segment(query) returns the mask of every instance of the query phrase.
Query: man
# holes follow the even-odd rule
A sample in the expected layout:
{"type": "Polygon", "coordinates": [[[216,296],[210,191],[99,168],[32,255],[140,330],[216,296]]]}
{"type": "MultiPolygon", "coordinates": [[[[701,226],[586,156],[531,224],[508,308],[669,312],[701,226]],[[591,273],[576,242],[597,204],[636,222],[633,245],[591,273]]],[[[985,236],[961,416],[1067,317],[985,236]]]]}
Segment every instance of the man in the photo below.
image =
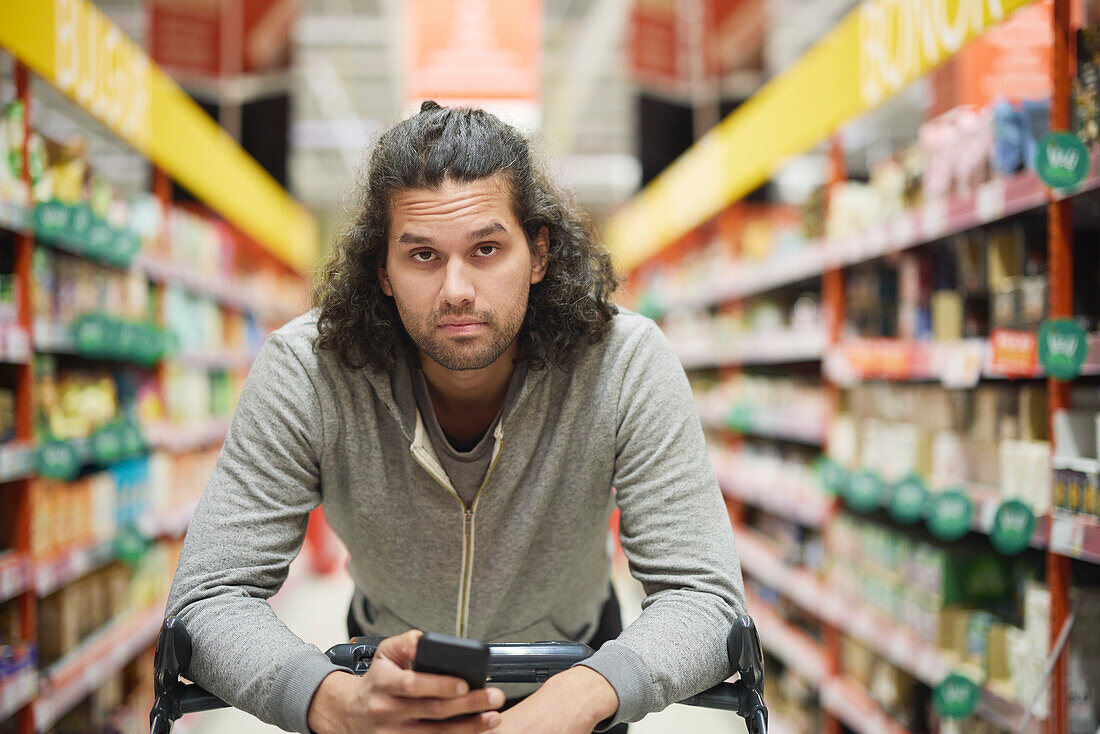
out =
{"type": "Polygon", "coordinates": [[[734,543],[685,377],[667,341],[652,322],[609,303],[617,283],[607,253],[533,165],[526,141],[515,130],[481,110],[447,109],[430,102],[415,116],[386,131],[372,151],[357,216],[324,271],[316,293],[317,309],[274,332],[256,359],[213,474],[188,532],[167,610],[182,616],[194,639],[190,677],[232,704],[288,730],[306,732],[474,732],[583,734],[633,721],[723,680],[729,673],[724,639],[745,604],[734,543]],[[352,632],[390,636],[367,676],[355,678],[289,632],[267,605],[299,549],[310,510],[319,504],[348,548],[356,592],[348,622],[352,632]],[[459,679],[410,671],[419,628],[492,641],[578,640],[600,649],[505,711],[500,689],[469,691],[459,679]],[[620,541],[647,595],[640,618],[623,631],[609,587],[608,518],[616,502],[621,510],[620,541]]]}

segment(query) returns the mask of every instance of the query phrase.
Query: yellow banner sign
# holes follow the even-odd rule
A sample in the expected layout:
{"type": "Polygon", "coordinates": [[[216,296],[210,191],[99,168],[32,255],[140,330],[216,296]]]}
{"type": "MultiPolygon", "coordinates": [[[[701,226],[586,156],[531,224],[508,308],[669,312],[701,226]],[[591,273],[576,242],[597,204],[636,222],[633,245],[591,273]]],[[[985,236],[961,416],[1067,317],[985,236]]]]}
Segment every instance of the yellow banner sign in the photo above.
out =
{"type": "Polygon", "coordinates": [[[1032,0],[865,0],[784,73],[778,76],[690,148],[612,218],[605,235],[618,266],[626,271],[645,262],[659,251],[768,180],[788,158],[805,152],[832,136],[840,126],[877,105],[958,51],[964,44],[1032,0]]]}
{"type": "Polygon", "coordinates": [[[304,272],[315,264],[319,246],[316,223],[311,213],[299,204],[161,70],[116,25],[88,0],[0,0],[0,45],[50,83],[189,190],[289,265],[304,272]]]}

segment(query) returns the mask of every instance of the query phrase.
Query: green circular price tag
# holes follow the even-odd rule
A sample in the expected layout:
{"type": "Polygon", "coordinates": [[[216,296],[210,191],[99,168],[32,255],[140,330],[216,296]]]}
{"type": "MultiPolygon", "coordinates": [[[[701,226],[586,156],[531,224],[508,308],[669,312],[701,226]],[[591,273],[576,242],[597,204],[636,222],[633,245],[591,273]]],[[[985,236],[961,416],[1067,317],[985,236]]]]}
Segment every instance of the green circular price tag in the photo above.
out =
{"type": "Polygon", "coordinates": [[[978,704],[980,697],[980,690],[977,684],[968,677],[955,673],[951,673],[933,689],[933,705],[936,712],[941,718],[958,720],[965,719],[973,714],[978,704]]]}
{"type": "Polygon", "coordinates": [[[1083,328],[1075,321],[1071,319],[1046,320],[1040,327],[1038,338],[1039,361],[1048,375],[1060,380],[1072,380],[1078,376],[1087,356],[1088,349],[1087,336],[1083,328]]]}
{"type": "Polygon", "coordinates": [[[945,541],[956,540],[963,537],[970,531],[973,515],[973,504],[965,490],[955,489],[933,495],[930,502],[930,510],[925,523],[934,536],[945,541]]]}
{"type": "Polygon", "coordinates": [[[857,512],[866,513],[874,510],[881,506],[884,492],[884,484],[878,475],[871,471],[865,470],[851,474],[847,483],[845,498],[849,507],[857,512]]]}
{"type": "Polygon", "coordinates": [[[72,214],[72,209],[60,201],[52,200],[37,204],[32,213],[32,226],[36,234],[43,239],[55,240],[69,232],[69,224],[72,214]]]}
{"type": "Polygon", "coordinates": [[[71,481],[79,474],[82,464],[81,460],[74,445],[68,441],[46,441],[39,446],[36,455],[36,467],[38,474],[45,477],[65,481],[71,481]]]}
{"type": "Polygon", "coordinates": [[[991,533],[991,543],[997,551],[1005,555],[1017,555],[1027,548],[1035,529],[1035,516],[1029,507],[1019,500],[1007,500],[1001,504],[996,513],[991,533]]]}
{"type": "Polygon", "coordinates": [[[111,351],[110,344],[110,336],[111,325],[108,319],[98,314],[88,314],[79,318],[73,325],[73,334],[78,353],[82,356],[93,358],[97,358],[109,355],[111,351]]]}
{"type": "Polygon", "coordinates": [[[104,221],[97,219],[92,223],[87,232],[86,238],[87,246],[87,256],[97,260],[104,260],[108,258],[115,239],[115,233],[112,227],[104,221]]]}
{"type": "Polygon", "coordinates": [[[124,450],[123,442],[122,427],[118,425],[108,425],[93,434],[90,440],[91,457],[99,464],[110,464],[120,459],[124,450]]]}
{"type": "Polygon", "coordinates": [[[922,478],[916,475],[910,475],[894,485],[889,505],[890,515],[896,520],[904,524],[914,524],[923,518],[929,494],[922,478]]]}
{"type": "Polygon", "coordinates": [[[123,449],[123,454],[128,457],[133,457],[144,453],[146,449],[146,441],[140,426],[131,422],[122,424],[121,433],[123,449]]]}
{"type": "Polygon", "coordinates": [[[1090,164],[1089,154],[1085,146],[1074,134],[1066,132],[1047,132],[1038,141],[1035,164],[1037,173],[1042,181],[1049,186],[1056,189],[1065,189],[1074,187],[1084,179],[1088,172],[1090,164]]]}
{"type": "Polygon", "coordinates": [[[733,406],[725,417],[724,422],[725,426],[733,431],[744,432],[751,430],[754,423],[754,413],[753,408],[750,404],[740,403],[733,406]]]}
{"type": "Polygon", "coordinates": [[[136,567],[153,544],[135,529],[131,527],[127,527],[118,533],[112,542],[112,552],[115,558],[132,567],[136,567]]]}
{"type": "Polygon", "coordinates": [[[845,494],[848,480],[848,475],[844,468],[835,460],[828,458],[823,458],[820,463],[820,472],[822,487],[829,494],[835,496],[841,496],[845,494]]]}
{"type": "Polygon", "coordinates": [[[89,252],[89,236],[93,227],[98,221],[95,215],[87,204],[79,203],[71,207],[72,212],[69,223],[69,227],[66,233],[67,246],[81,253],[89,252]]]}

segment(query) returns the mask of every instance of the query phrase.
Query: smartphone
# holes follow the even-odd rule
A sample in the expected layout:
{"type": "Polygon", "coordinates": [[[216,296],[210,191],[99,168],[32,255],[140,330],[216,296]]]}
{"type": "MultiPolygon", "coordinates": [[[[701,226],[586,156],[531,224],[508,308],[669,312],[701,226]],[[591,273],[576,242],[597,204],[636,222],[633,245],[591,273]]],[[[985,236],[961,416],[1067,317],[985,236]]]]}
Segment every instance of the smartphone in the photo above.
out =
{"type": "Polygon", "coordinates": [[[425,631],[419,640],[413,666],[415,671],[459,677],[467,682],[471,690],[484,688],[489,669],[490,655],[489,647],[485,642],[425,631]]]}

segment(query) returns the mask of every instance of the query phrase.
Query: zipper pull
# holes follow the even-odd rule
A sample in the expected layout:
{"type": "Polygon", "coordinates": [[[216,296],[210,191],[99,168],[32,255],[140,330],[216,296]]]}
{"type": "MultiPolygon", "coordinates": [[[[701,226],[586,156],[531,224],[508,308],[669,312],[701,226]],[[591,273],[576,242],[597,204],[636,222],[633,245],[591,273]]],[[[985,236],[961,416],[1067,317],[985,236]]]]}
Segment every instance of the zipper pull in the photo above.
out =
{"type": "Polygon", "coordinates": [[[468,534],[472,526],[473,521],[474,517],[474,513],[472,509],[467,508],[464,512],[465,518],[465,530],[468,534]]]}

